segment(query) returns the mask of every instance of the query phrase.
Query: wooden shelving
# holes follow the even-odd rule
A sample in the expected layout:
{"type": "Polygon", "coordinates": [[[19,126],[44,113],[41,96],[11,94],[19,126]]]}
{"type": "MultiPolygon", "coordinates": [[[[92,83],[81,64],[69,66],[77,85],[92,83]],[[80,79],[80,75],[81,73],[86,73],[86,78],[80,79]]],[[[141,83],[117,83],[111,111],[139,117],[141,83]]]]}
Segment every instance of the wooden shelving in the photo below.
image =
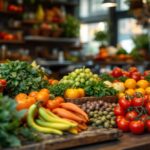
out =
{"type": "Polygon", "coordinates": [[[0,44],[24,44],[24,41],[22,40],[0,40],[0,44]]]}

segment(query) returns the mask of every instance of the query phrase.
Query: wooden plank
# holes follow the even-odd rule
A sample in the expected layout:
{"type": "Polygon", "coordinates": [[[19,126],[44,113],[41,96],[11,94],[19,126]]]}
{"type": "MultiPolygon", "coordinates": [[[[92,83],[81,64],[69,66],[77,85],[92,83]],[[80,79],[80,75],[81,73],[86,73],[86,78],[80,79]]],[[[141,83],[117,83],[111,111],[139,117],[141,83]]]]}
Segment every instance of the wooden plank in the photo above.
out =
{"type": "Polygon", "coordinates": [[[86,131],[84,131],[77,135],[75,135],[67,134],[62,136],[54,135],[49,135],[43,134],[42,136],[43,140],[41,142],[37,143],[30,143],[19,148],[13,149],[6,149],[9,150],[52,150],[68,148],[84,145],[92,144],[94,143],[98,143],[106,141],[115,140],[122,136],[122,132],[117,129],[113,128],[114,129],[108,129],[100,128],[102,129],[94,128],[96,129],[90,128],[86,131]]]}

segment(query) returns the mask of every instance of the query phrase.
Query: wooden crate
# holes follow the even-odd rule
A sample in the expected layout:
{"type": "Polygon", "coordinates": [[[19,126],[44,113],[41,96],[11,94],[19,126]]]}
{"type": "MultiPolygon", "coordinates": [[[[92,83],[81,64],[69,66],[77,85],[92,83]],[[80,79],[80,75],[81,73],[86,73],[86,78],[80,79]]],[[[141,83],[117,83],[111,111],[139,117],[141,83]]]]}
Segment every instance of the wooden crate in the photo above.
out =
{"type": "Polygon", "coordinates": [[[84,103],[88,101],[93,101],[98,100],[96,101],[100,100],[110,103],[117,103],[118,99],[117,96],[105,96],[103,97],[85,97],[74,99],[65,99],[66,102],[71,102],[75,104],[78,104],[79,105],[84,103]]]}
{"type": "Polygon", "coordinates": [[[106,129],[102,128],[100,129],[94,128],[96,129],[90,128],[86,131],[83,131],[83,132],[77,135],[74,135],[68,134],[61,136],[47,135],[43,135],[43,141],[42,141],[38,143],[34,143],[22,146],[22,147],[14,149],[6,149],[9,150],[53,150],[69,148],[78,146],[91,144],[104,142],[105,141],[109,141],[118,139],[122,134],[123,133],[119,130],[114,128],[110,129],[106,129]]]}

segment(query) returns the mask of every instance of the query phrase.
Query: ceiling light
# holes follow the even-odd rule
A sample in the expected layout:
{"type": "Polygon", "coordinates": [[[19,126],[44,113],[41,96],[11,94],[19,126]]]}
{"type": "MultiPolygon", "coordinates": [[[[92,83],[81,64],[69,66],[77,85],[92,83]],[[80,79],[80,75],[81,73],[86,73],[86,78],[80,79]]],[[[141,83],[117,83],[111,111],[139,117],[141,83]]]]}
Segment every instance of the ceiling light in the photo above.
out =
{"type": "Polygon", "coordinates": [[[117,6],[117,2],[116,4],[115,0],[103,0],[102,5],[102,6],[109,7],[116,7],[117,6]]]}

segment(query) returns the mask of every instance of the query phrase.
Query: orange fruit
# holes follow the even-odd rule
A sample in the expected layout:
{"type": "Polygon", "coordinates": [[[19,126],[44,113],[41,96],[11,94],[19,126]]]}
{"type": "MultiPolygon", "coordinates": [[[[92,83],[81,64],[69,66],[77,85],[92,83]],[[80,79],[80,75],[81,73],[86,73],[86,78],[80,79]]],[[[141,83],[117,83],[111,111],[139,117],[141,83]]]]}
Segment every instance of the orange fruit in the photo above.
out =
{"type": "Polygon", "coordinates": [[[17,108],[17,110],[27,109],[33,104],[37,101],[36,100],[34,97],[28,96],[25,98],[21,100],[23,101],[19,101],[16,108],[17,108]]]}
{"type": "Polygon", "coordinates": [[[45,92],[49,94],[50,92],[48,89],[44,88],[39,91],[41,92],[45,92]]]}
{"type": "Polygon", "coordinates": [[[37,98],[38,91],[37,93],[37,91],[33,91],[29,93],[29,96],[32,97],[37,98]]]}
{"type": "Polygon", "coordinates": [[[47,92],[41,91],[39,93],[38,91],[37,97],[37,101],[42,101],[44,105],[46,104],[49,99],[50,96],[47,92]]]}
{"type": "Polygon", "coordinates": [[[118,94],[118,98],[122,98],[125,97],[125,93],[121,92],[118,94]]]}
{"type": "Polygon", "coordinates": [[[135,92],[140,93],[144,95],[145,94],[145,90],[142,88],[137,88],[135,91],[135,92]]]}
{"type": "Polygon", "coordinates": [[[145,90],[146,94],[150,95],[150,87],[147,87],[145,90]]]}
{"type": "Polygon", "coordinates": [[[135,80],[131,78],[130,78],[126,80],[124,84],[125,87],[130,89],[134,89],[136,86],[136,80],[135,80]]]}
{"type": "Polygon", "coordinates": [[[81,88],[78,88],[77,90],[80,96],[81,97],[85,97],[85,90],[81,88]]]}
{"type": "Polygon", "coordinates": [[[20,94],[16,95],[15,99],[17,102],[21,101],[29,96],[26,95],[28,94],[22,93],[18,93],[20,94]]]}
{"type": "Polygon", "coordinates": [[[80,97],[80,94],[77,89],[73,89],[69,88],[71,89],[67,89],[64,94],[65,99],[66,98],[75,99],[80,97]]]}
{"type": "Polygon", "coordinates": [[[125,92],[125,94],[127,94],[131,96],[134,95],[135,91],[134,89],[127,89],[125,92]]]}
{"type": "Polygon", "coordinates": [[[149,86],[149,82],[146,80],[140,80],[137,82],[137,86],[144,89],[148,87],[149,86]]]}

